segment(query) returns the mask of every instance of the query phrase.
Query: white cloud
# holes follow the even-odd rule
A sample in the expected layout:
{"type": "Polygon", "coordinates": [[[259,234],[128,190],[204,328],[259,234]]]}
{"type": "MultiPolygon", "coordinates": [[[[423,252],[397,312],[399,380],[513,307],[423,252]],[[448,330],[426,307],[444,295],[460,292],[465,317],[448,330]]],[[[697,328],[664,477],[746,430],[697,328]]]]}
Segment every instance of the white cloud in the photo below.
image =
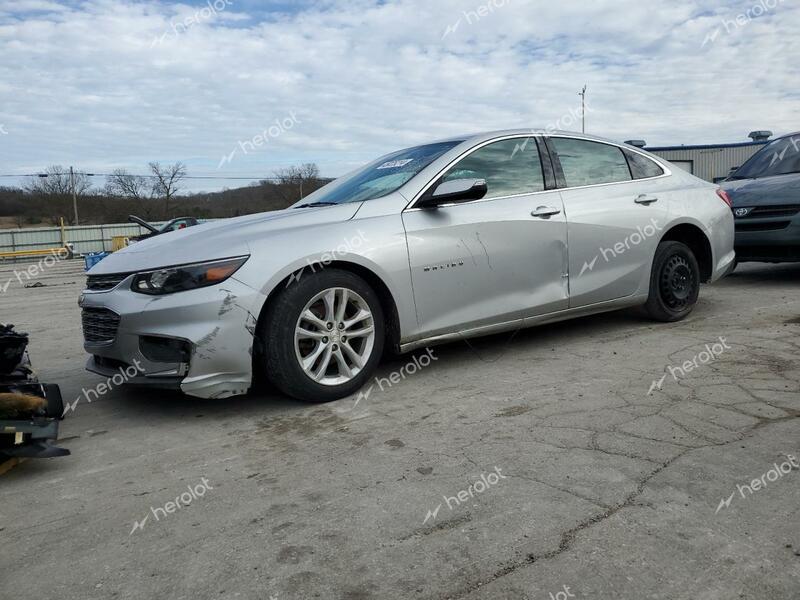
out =
{"type": "Polygon", "coordinates": [[[668,5],[625,0],[580,3],[496,0],[492,12],[477,20],[464,14],[492,2],[401,0],[394,2],[329,2],[299,11],[265,14],[256,5],[234,0],[222,11],[152,45],[172,24],[196,13],[205,3],[163,4],[105,0],[89,0],[78,5],[28,0],[0,8],[0,121],[9,133],[0,139],[0,163],[4,172],[40,170],[49,163],[73,164],[96,171],[120,167],[141,171],[148,160],[185,160],[194,174],[215,174],[220,158],[240,140],[248,140],[294,109],[301,123],[254,153],[239,157],[221,170],[226,174],[268,175],[274,168],[305,161],[319,162],[325,174],[336,175],[380,153],[409,144],[460,133],[519,126],[540,126],[554,121],[579,105],[578,90],[588,82],[589,131],[618,139],[643,138],[652,144],[743,141],[750,130],[768,128],[777,133],[797,129],[798,42],[794,33],[800,22],[800,7],[786,1],[730,33],[723,28],[713,42],[701,46],[708,35],[755,4],[755,0],[732,3],[675,1],[668,5]],[[442,39],[445,29],[460,19],[459,28],[442,39]]]}

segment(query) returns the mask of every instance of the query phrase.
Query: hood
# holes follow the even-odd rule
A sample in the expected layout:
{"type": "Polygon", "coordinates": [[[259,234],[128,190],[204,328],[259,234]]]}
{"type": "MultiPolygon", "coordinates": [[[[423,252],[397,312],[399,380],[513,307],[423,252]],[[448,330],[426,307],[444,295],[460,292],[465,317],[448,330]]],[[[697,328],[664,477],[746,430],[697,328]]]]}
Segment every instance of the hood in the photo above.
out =
{"type": "Polygon", "coordinates": [[[263,237],[271,232],[306,228],[349,220],[354,216],[362,203],[347,203],[342,205],[297,209],[286,209],[215,221],[155,236],[136,243],[108,256],[88,272],[92,275],[123,273],[250,254],[250,240],[263,237]]]}
{"type": "Polygon", "coordinates": [[[719,184],[728,193],[735,207],[750,207],[771,205],[800,204],[800,174],[788,174],[755,179],[726,181],[719,184]]]}

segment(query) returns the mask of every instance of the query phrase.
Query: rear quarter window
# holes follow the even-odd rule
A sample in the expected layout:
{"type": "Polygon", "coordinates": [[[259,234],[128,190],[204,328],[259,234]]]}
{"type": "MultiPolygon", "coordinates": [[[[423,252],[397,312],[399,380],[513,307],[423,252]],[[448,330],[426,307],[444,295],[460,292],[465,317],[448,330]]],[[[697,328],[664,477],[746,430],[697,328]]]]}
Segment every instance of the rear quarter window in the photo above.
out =
{"type": "Polygon", "coordinates": [[[628,150],[623,150],[628,161],[633,179],[645,179],[659,176],[664,174],[664,170],[654,161],[638,153],[628,150]]]}

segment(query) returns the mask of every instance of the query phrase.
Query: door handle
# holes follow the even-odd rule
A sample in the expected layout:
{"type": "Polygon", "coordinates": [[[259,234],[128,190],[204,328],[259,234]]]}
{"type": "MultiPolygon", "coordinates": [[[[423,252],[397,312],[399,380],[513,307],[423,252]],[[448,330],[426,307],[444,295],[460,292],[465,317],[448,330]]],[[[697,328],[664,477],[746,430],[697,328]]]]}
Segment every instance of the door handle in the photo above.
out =
{"type": "Polygon", "coordinates": [[[648,196],[644,194],[640,194],[635,200],[636,204],[647,205],[654,203],[658,201],[657,197],[648,196]]]}
{"type": "Polygon", "coordinates": [[[561,213],[561,210],[554,207],[542,206],[538,206],[535,210],[531,212],[531,216],[536,217],[543,218],[547,218],[561,213]]]}

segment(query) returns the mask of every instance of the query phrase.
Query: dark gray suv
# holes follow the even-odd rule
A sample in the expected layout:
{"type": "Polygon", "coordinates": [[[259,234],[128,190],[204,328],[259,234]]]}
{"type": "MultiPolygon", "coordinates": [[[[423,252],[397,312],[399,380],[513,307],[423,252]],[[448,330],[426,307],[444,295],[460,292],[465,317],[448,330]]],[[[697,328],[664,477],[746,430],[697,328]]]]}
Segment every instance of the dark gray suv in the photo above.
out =
{"type": "Polygon", "coordinates": [[[800,132],[776,139],[763,148],[733,173],[721,186],[730,198],[735,219],[735,248],[738,262],[800,262],[800,132]]]}

